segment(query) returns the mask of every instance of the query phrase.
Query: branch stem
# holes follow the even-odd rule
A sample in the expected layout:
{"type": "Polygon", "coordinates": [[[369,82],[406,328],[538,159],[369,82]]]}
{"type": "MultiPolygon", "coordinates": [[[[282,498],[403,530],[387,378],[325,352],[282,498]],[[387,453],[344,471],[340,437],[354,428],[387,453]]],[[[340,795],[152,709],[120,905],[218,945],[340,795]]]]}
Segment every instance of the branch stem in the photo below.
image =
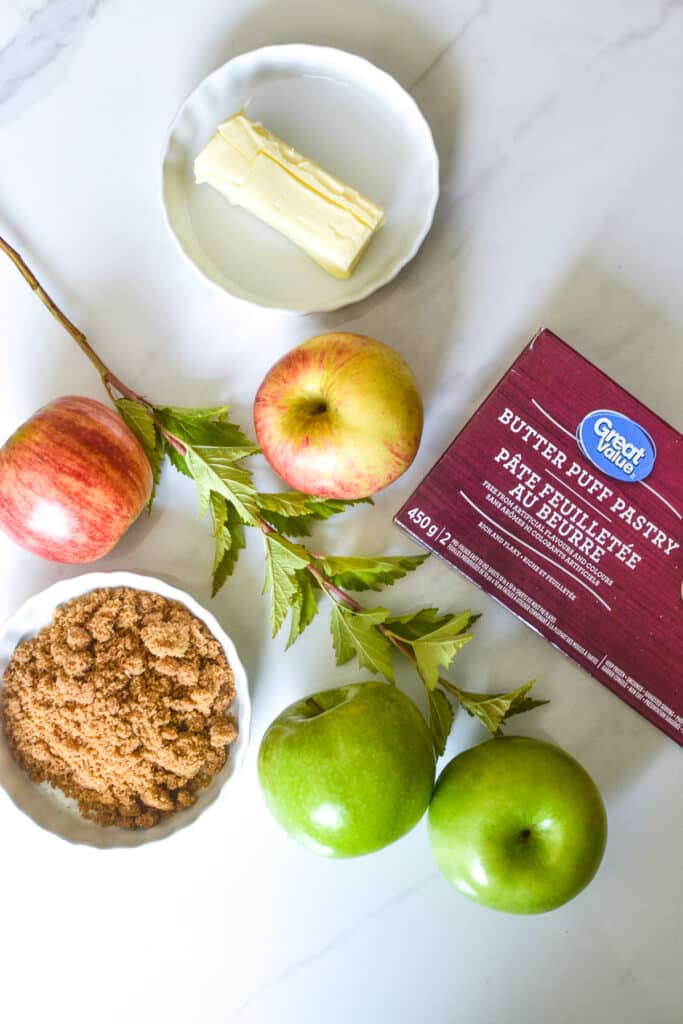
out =
{"type": "MultiPolygon", "coordinates": [[[[336,603],[340,603],[356,612],[363,612],[364,606],[339,587],[316,565],[312,560],[306,567],[306,569],[320,585],[323,589],[336,603]]],[[[264,535],[272,534],[277,532],[265,519],[261,518],[258,524],[264,535]]]]}
{"type": "Polygon", "coordinates": [[[455,685],[451,683],[447,680],[443,679],[443,677],[439,677],[438,684],[446,690],[450,692],[459,699],[461,692],[455,685]]]}
{"type": "MultiPolygon", "coordinates": [[[[355,612],[361,613],[366,609],[363,605],[331,581],[317,565],[310,563],[307,567],[308,571],[320,584],[336,603],[342,604],[355,612]]],[[[410,645],[397,636],[387,627],[380,623],[375,626],[395,648],[417,668],[417,659],[410,645]]]]}
{"type": "Polygon", "coordinates": [[[380,630],[393,646],[409,660],[412,662],[419,675],[419,669],[417,669],[417,660],[411,646],[391,632],[391,630],[382,624],[379,624],[377,628],[380,630]]]}
{"type": "Polygon", "coordinates": [[[364,606],[362,605],[333,582],[325,574],[318,566],[311,562],[307,567],[308,572],[310,573],[335,602],[344,605],[353,611],[360,612],[364,610],[364,606]]]}
{"type": "Polygon", "coordinates": [[[151,402],[131,389],[112,372],[88,342],[85,335],[64,313],[42,286],[23,258],[4,238],[0,235],[0,248],[8,257],[28,284],[52,315],[68,333],[99,373],[104,386],[112,400],[115,400],[114,389],[122,396],[151,408],[151,402]]]}
{"type": "Polygon", "coordinates": [[[185,457],[187,453],[187,446],[170,432],[164,428],[157,418],[153,416],[154,421],[158,429],[166,440],[181,456],[185,457]]]}

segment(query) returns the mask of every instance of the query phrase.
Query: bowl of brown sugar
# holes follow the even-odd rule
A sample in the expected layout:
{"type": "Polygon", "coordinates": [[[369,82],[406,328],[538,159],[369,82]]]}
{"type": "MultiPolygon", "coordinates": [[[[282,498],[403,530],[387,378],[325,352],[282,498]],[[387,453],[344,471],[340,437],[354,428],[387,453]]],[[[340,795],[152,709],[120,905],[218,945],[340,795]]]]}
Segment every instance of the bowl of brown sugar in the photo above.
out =
{"type": "Polygon", "coordinates": [[[194,821],[214,801],[241,768],[248,737],[250,706],[246,675],[234,645],[215,618],[187,594],[158,579],[125,572],[87,574],[57,583],[31,598],[0,628],[0,785],[15,804],[42,827],[71,842],[103,847],[135,846],[167,836],[194,821]]]}

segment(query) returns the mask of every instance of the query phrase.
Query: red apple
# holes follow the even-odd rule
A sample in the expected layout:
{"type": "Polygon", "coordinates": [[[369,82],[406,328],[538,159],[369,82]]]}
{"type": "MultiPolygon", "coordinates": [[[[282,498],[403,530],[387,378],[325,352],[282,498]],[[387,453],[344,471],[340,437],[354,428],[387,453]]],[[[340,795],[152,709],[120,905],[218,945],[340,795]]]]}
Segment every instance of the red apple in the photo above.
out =
{"type": "Polygon", "coordinates": [[[347,333],[331,333],[312,338],[290,351],[269,370],[257,393],[254,406],[254,423],[260,447],[273,469],[294,489],[326,497],[348,499],[366,497],[387,486],[407,469],[417,453],[423,426],[422,403],[412,371],[399,354],[385,344],[365,336],[347,333]]]}
{"type": "Polygon", "coordinates": [[[0,450],[0,525],[19,545],[44,558],[67,563],[90,562],[107,554],[140,513],[151,493],[152,477],[150,464],[137,438],[116,413],[99,402],[83,397],[61,397],[43,407],[14,433],[0,450]]]}

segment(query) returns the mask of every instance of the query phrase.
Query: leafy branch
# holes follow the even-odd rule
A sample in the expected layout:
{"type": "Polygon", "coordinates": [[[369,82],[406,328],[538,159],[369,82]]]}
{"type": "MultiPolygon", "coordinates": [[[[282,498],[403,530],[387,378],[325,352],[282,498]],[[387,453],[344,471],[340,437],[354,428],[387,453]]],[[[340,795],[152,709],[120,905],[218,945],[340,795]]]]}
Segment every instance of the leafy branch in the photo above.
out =
{"type": "Polygon", "coordinates": [[[141,443],[152,467],[154,486],[149,505],[151,509],[164,460],[168,459],[177,470],[193,480],[197,489],[200,516],[211,516],[215,546],[212,595],[216,594],[232,574],[245,543],[244,527],[257,528],[263,536],[265,563],[264,593],[269,593],[272,634],[276,636],[289,616],[289,648],[318,614],[320,597],[324,595],[331,601],[330,629],[338,666],[355,659],[360,666],[394,684],[394,655],[408,659],[422,680],[429,698],[429,723],[436,752],[442,754],[454,719],[453,700],[497,735],[508,718],[546,702],[527,697],[533,680],[508,693],[489,695],[464,691],[441,675],[471,638],[477,617],[466,611],[459,614],[443,613],[430,606],[396,617],[385,607],[367,607],[349,592],[382,591],[419,567],[428,556],[345,557],[317,554],[299,541],[310,536],[315,522],[326,520],[358,502],[323,498],[298,492],[264,493],[257,491],[245,461],[259,450],[228,417],[228,406],[199,409],[155,405],[112,373],[88,342],[43,289],[21,256],[0,237],[0,247],[97,369],[116,410],[141,443]]]}

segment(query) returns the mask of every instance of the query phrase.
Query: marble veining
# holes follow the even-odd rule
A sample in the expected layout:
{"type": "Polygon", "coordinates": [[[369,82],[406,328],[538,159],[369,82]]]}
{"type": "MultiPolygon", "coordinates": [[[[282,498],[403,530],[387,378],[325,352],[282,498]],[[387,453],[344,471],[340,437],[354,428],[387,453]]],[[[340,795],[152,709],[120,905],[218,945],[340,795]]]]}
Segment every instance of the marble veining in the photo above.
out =
{"type": "Polygon", "coordinates": [[[413,92],[417,90],[446,55],[452,52],[469,31],[473,24],[486,15],[489,11],[491,0],[482,0],[481,4],[477,7],[473,13],[466,18],[462,25],[451,39],[441,47],[425,68],[409,86],[409,91],[413,92]]]}
{"type": "Polygon", "coordinates": [[[641,26],[635,26],[629,29],[608,44],[597,56],[601,57],[615,50],[620,50],[649,40],[667,26],[672,18],[681,12],[683,5],[682,0],[663,0],[652,17],[648,17],[647,21],[641,26]]]}
{"type": "Polygon", "coordinates": [[[39,74],[60,58],[65,56],[78,41],[85,27],[106,0],[49,0],[43,3],[31,1],[14,5],[10,0],[5,0],[0,6],[0,31],[11,13],[19,20],[18,31],[6,41],[0,50],[0,104],[6,103],[31,79],[39,74]],[[14,13],[7,8],[16,7],[14,13]]]}
{"type": "Polygon", "coordinates": [[[244,999],[225,1021],[231,1023],[241,1019],[246,1011],[251,1009],[256,1002],[266,995],[270,996],[296,974],[312,969],[322,958],[327,956],[340,946],[350,940],[364,927],[389,911],[397,908],[440,878],[439,872],[434,872],[403,889],[346,928],[312,954],[297,961],[279,974],[269,978],[265,984],[259,986],[244,999]]]}

